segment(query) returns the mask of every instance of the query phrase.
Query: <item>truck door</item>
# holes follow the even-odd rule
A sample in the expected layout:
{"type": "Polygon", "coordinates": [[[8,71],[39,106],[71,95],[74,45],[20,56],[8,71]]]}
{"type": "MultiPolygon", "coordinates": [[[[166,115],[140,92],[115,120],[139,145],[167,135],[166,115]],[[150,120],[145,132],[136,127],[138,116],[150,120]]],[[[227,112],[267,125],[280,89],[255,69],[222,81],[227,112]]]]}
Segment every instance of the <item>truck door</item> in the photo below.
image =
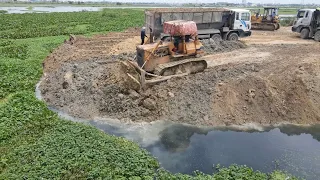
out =
{"type": "Polygon", "coordinates": [[[241,23],[240,18],[240,12],[235,12],[235,16],[233,28],[234,30],[238,29],[242,29],[243,24],[241,23]]]}
{"type": "Polygon", "coordinates": [[[241,15],[240,20],[242,23],[241,29],[245,31],[250,31],[251,29],[251,14],[248,12],[242,12],[241,15]]]}

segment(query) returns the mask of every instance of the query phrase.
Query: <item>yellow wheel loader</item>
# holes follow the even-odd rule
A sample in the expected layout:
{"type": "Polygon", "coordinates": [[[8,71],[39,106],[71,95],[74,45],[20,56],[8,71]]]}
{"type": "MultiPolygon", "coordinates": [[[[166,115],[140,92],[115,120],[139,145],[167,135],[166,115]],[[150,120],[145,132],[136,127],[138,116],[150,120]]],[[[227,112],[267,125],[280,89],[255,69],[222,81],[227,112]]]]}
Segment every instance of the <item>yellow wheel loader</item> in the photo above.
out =
{"type": "Polygon", "coordinates": [[[257,30],[267,30],[272,31],[280,29],[280,22],[278,14],[278,8],[272,7],[265,7],[264,10],[263,14],[260,14],[260,9],[256,12],[252,14],[251,19],[252,28],[250,29],[257,30]]]}

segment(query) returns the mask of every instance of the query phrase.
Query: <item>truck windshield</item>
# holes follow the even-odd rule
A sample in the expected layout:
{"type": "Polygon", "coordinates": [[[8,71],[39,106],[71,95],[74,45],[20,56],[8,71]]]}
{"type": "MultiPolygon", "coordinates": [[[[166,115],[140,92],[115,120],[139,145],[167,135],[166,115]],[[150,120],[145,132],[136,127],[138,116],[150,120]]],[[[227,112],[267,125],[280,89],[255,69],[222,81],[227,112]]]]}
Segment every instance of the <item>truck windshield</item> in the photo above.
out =
{"type": "Polygon", "coordinates": [[[297,17],[299,18],[303,18],[305,13],[305,11],[299,11],[297,17]]]}
{"type": "Polygon", "coordinates": [[[250,13],[242,13],[241,16],[241,20],[248,21],[250,21],[250,13]]]}

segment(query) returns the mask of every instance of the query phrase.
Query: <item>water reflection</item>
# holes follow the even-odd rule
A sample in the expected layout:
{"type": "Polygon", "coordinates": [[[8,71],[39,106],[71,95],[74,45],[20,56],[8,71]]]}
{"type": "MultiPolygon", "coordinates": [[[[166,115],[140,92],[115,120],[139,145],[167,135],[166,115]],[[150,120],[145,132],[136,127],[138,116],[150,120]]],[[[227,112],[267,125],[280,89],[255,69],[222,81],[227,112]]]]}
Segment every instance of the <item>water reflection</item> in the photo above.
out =
{"type": "Polygon", "coordinates": [[[276,129],[280,132],[289,136],[299,135],[306,134],[310,134],[315,140],[320,141],[320,125],[308,126],[302,127],[304,126],[288,125],[284,125],[277,127],[265,127],[263,131],[261,131],[254,129],[240,130],[236,128],[225,127],[209,128],[201,128],[194,126],[190,126],[178,124],[174,124],[169,127],[161,131],[159,135],[160,137],[160,141],[166,149],[171,152],[177,152],[182,151],[189,147],[191,137],[196,134],[199,135],[207,135],[210,131],[233,132],[237,132],[254,133],[252,134],[259,133],[264,133],[269,132],[276,129]]]}
{"type": "Polygon", "coordinates": [[[245,164],[252,167],[256,170],[267,172],[277,169],[285,170],[295,175],[308,179],[317,179],[320,174],[320,148],[319,137],[320,127],[319,125],[307,127],[302,127],[291,125],[282,126],[278,128],[269,127],[263,133],[252,129],[246,132],[242,132],[234,129],[232,130],[225,128],[218,128],[207,130],[190,126],[178,125],[173,125],[160,132],[160,140],[154,144],[146,147],[151,153],[159,159],[163,167],[172,172],[190,173],[195,170],[200,170],[206,173],[213,173],[212,165],[219,163],[222,165],[227,166],[233,163],[241,164],[245,164]]]}
{"type": "Polygon", "coordinates": [[[175,124],[160,132],[159,137],[160,135],[160,143],[163,144],[164,148],[170,152],[176,152],[183,151],[189,147],[190,145],[190,138],[195,134],[200,134],[207,135],[209,131],[210,130],[208,130],[193,126],[190,126],[175,124]]]}

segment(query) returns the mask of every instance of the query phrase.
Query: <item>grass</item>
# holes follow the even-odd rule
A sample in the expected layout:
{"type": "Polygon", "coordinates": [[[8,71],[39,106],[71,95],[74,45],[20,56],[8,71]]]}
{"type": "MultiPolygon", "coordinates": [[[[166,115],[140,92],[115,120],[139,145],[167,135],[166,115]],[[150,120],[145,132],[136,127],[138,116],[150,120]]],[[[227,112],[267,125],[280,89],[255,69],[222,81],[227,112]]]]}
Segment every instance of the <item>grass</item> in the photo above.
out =
{"type": "Polygon", "coordinates": [[[159,164],[155,158],[136,144],[123,138],[112,136],[104,133],[94,127],[61,119],[53,112],[48,109],[45,103],[38,100],[34,94],[35,85],[42,75],[42,62],[45,57],[66,38],[64,31],[52,32],[56,30],[56,23],[60,24],[70,32],[86,33],[109,32],[112,25],[114,30],[121,31],[135,24],[139,25],[143,21],[143,17],[133,20],[128,19],[128,17],[136,18],[137,12],[125,10],[120,12],[126,18],[119,16],[114,17],[110,14],[119,13],[120,10],[110,10],[110,12],[81,13],[53,13],[43,18],[43,14],[24,15],[11,15],[5,16],[11,21],[1,22],[0,33],[5,34],[9,29],[13,29],[19,35],[9,35],[0,40],[0,135],[0,152],[1,156],[0,165],[0,179],[134,179],[173,179],[257,179],[284,179],[287,175],[281,172],[274,172],[270,174],[265,174],[248,167],[233,165],[227,168],[219,168],[217,173],[210,175],[196,172],[194,176],[179,174],[172,174],[159,168],[159,164]],[[38,27],[45,32],[38,34],[29,31],[32,27],[38,27]],[[100,18],[104,19],[104,24],[107,28],[102,28],[100,18]],[[96,21],[90,22],[84,18],[93,19],[97,17],[96,21]],[[133,22],[123,24],[125,18],[133,22]],[[33,19],[44,20],[39,23],[33,19]],[[10,36],[17,38],[13,40],[10,36]]]}
{"type": "Polygon", "coordinates": [[[74,34],[82,34],[94,32],[101,32],[120,31],[133,26],[141,26],[143,23],[143,11],[139,10],[133,10],[105,9],[100,12],[79,12],[57,13],[45,13],[40,16],[35,13],[27,13],[22,16],[19,14],[3,14],[2,16],[3,20],[0,21],[0,39],[20,39],[38,37],[65,35],[74,34]]]}

